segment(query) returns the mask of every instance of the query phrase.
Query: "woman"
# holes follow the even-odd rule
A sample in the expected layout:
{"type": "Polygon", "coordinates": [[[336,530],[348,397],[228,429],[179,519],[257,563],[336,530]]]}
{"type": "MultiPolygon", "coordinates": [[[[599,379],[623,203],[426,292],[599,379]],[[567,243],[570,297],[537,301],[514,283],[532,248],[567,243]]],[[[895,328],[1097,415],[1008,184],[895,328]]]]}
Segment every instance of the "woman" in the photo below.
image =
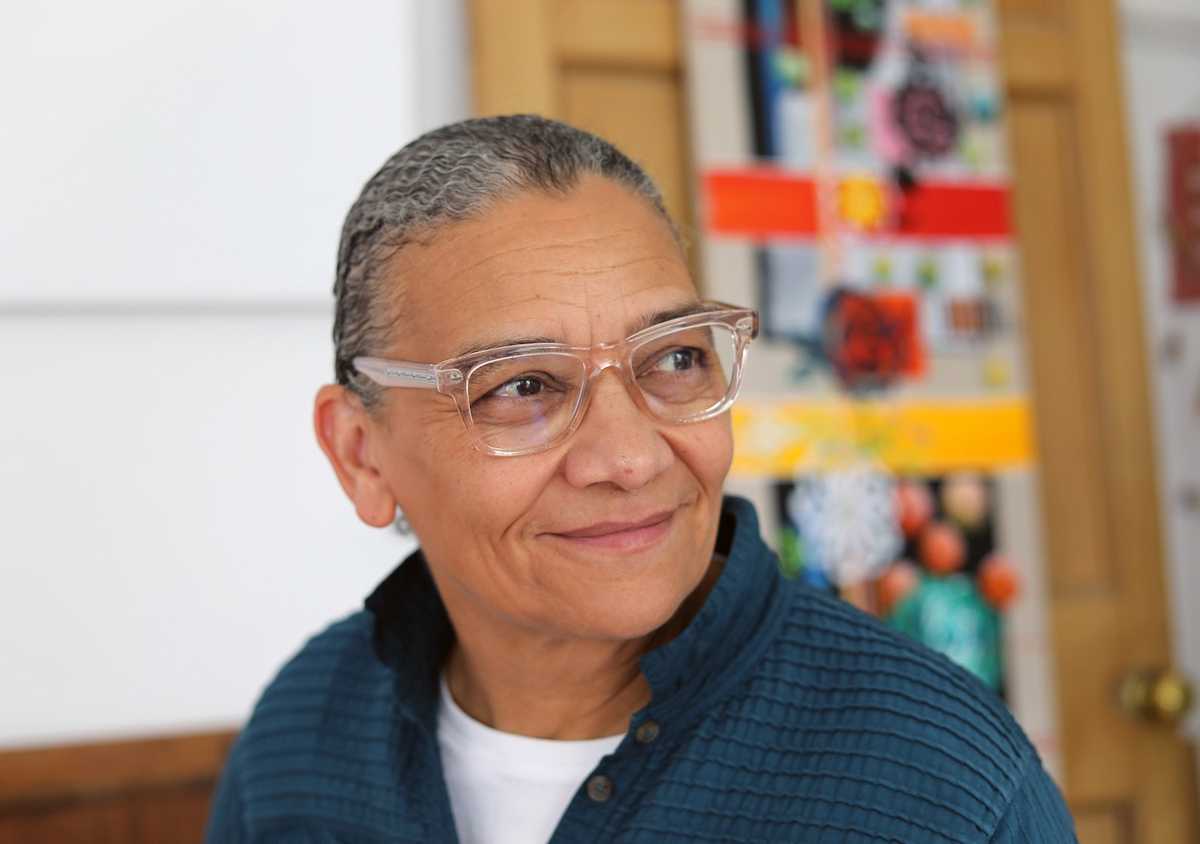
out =
{"type": "Polygon", "coordinates": [[[721,496],[733,449],[728,413],[757,324],[753,311],[699,300],[673,226],[649,177],[609,143],[557,122],[520,116],[466,121],[431,132],[403,148],[369,181],[347,217],[339,253],[334,334],[337,382],[319,391],[314,413],[318,441],[362,521],[386,528],[401,510],[422,547],[392,573],[357,612],[310,641],[271,683],[232,752],[210,819],[209,841],[545,842],[610,841],[1073,842],[1071,819],[1027,740],[999,702],[962,671],[842,604],[782,579],[748,502],[721,496]]]}

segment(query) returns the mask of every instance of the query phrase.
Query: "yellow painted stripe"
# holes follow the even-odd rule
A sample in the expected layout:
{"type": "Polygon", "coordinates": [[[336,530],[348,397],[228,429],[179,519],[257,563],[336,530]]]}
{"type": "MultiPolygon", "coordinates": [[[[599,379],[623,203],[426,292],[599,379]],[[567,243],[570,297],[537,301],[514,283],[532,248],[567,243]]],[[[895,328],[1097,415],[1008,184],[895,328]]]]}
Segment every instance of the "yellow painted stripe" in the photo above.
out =
{"type": "Polygon", "coordinates": [[[735,405],[732,416],[736,446],[733,473],[744,476],[790,476],[798,472],[829,470],[866,460],[877,462],[893,471],[930,474],[969,469],[988,471],[1027,466],[1034,461],[1031,412],[1027,399],[1010,398],[997,400],[898,402],[835,400],[772,402],[748,400],[735,405]]]}

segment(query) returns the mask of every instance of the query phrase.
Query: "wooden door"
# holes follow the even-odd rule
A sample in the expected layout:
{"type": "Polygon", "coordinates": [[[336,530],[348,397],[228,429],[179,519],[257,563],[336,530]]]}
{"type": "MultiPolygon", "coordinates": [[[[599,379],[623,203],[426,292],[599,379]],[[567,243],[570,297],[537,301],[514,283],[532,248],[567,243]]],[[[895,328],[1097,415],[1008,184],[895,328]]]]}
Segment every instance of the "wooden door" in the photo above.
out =
{"type": "MultiPolygon", "coordinates": [[[[1115,707],[1115,687],[1129,670],[1171,665],[1146,365],[1114,13],[1111,0],[998,0],[1024,291],[1025,323],[1036,420],[1066,794],[1085,844],[1179,844],[1200,841],[1191,750],[1174,732],[1133,722],[1115,707]]],[[[667,206],[687,226],[691,224],[690,175],[679,9],[675,0],[470,0],[476,109],[481,114],[531,111],[566,120],[610,138],[644,163],[663,188],[667,206]]]]}
{"type": "Polygon", "coordinates": [[[1191,842],[1200,840],[1196,825],[1196,786],[1190,748],[1175,732],[1134,723],[1113,705],[1115,685],[1132,669],[1169,666],[1171,659],[1147,366],[1145,356],[1131,186],[1127,157],[1115,11],[1108,0],[1007,0],[1001,2],[1010,133],[1016,176],[1015,209],[1019,231],[1037,427],[1067,792],[1084,842],[1191,842]]]}

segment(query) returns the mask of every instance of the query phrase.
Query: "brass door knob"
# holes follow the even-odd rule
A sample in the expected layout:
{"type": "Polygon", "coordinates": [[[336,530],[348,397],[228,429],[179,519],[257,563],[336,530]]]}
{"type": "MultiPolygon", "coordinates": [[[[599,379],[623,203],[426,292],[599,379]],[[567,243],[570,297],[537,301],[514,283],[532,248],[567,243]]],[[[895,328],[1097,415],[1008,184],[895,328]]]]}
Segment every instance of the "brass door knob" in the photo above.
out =
{"type": "Polygon", "coordinates": [[[1118,704],[1125,713],[1142,720],[1170,724],[1180,721],[1190,710],[1194,697],[1193,687],[1185,677],[1172,671],[1151,669],[1131,672],[1121,682],[1118,689],[1118,704]]]}

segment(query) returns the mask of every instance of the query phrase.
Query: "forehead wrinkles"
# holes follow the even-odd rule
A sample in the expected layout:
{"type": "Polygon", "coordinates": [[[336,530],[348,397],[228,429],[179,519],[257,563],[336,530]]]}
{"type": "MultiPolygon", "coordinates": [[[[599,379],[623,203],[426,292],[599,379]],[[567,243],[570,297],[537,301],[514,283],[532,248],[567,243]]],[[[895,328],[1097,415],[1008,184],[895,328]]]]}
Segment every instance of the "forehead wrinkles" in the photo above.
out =
{"type": "Polygon", "coordinates": [[[396,286],[409,288],[407,313],[424,326],[416,327],[426,345],[452,332],[461,345],[480,341],[472,335],[511,328],[522,334],[521,326],[538,324],[537,334],[557,335],[579,344],[620,339],[629,321],[654,304],[633,293],[666,286],[691,286],[690,274],[669,229],[642,200],[617,188],[613,197],[598,197],[594,189],[564,200],[588,203],[588,209],[556,206],[562,199],[527,194],[496,205],[478,217],[442,227],[411,243],[397,265],[396,286]],[[492,323],[479,330],[484,319],[492,323]]]}
{"type": "Polygon", "coordinates": [[[518,242],[481,253],[478,244],[462,233],[426,247],[416,247],[407,257],[405,274],[414,282],[435,281],[438,288],[451,287],[460,293],[473,294],[486,287],[500,293],[513,283],[548,278],[558,281],[580,280],[590,301],[600,302],[620,295],[624,286],[620,282],[641,273],[659,275],[684,266],[682,258],[652,241],[639,241],[636,227],[625,227],[620,230],[602,234],[581,234],[567,238],[556,238],[548,242],[518,242]]]}
{"type": "Polygon", "coordinates": [[[505,263],[489,272],[485,262],[477,264],[474,271],[440,278],[416,272],[410,273],[412,285],[421,287],[421,294],[416,298],[430,305],[430,299],[450,298],[461,307],[473,303],[496,308],[546,303],[573,307],[585,312],[605,312],[632,290],[660,284],[674,276],[671,271],[675,262],[656,254],[635,255],[619,261],[610,260],[585,268],[555,260],[551,250],[514,250],[512,256],[528,255],[531,260],[505,263]]]}
{"type": "Polygon", "coordinates": [[[501,281],[515,274],[546,273],[557,276],[568,276],[607,272],[627,266],[635,260],[648,260],[666,258],[651,242],[639,242],[639,230],[632,226],[601,234],[539,232],[536,241],[526,235],[514,237],[509,243],[495,232],[487,239],[495,244],[473,242],[464,234],[445,242],[441,249],[431,250],[425,257],[425,263],[440,262],[438,275],[450,283],[464,276],[476,275],[501,281]]]}

